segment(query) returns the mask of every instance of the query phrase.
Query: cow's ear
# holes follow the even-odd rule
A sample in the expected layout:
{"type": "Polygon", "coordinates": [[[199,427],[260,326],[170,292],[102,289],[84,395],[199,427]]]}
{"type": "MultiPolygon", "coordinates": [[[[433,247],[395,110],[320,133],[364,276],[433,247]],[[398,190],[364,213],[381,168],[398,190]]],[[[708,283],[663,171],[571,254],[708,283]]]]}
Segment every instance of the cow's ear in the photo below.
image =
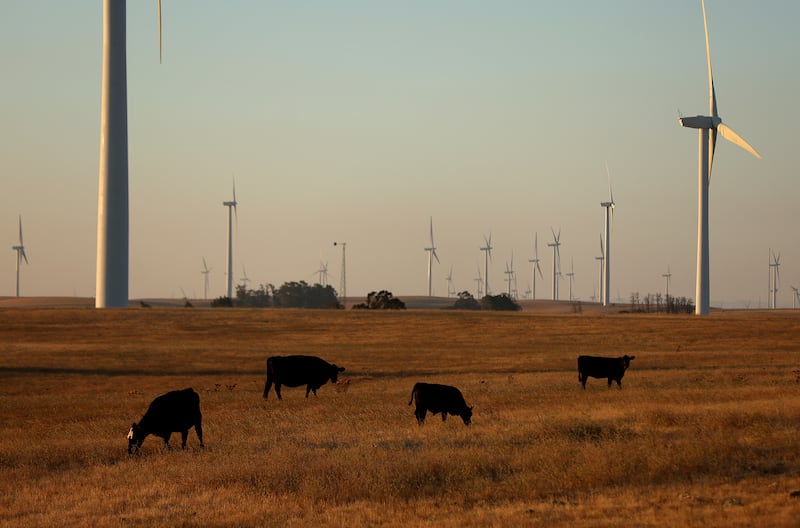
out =
{"type": "Polygon", "coordinates": [[[338,371],[341,372],[345,371],[345,368],[343,367],[338,367],[338,371]]]}
{"type": "Polygon", "coordinates": [[[629,360],[632,360],[636,358],[636,356],[631,356],[630,355],[629,360]]]}

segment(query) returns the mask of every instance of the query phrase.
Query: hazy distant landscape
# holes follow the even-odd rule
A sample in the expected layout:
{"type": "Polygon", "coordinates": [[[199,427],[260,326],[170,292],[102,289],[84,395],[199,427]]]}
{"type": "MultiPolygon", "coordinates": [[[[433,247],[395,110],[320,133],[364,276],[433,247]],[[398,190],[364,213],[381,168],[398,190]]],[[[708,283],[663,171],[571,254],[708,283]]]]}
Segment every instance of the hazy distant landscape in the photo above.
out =
{"type": "Polygon", "coordinates": [[[800,315],[792,310],[714,312],[708,317],[633,314],[518,312],[391,311],[167,308],[106,310],[54,307],[9,308],[0,304],[0,468],[0,524],[7,526],[302,526],[322,524],[334,526],[636,525],[791,526],[797,522],[800,463],[796,442],[800,417],[800,315]],[[127,456],[125,433],[157,394],[190,386],[200,393],[207,447],[199,449],[192,431],[186,451],[162,449],[157,438],[147,438],[139,456],[127,456]],[[317,355],[346,367],[341,385],[323,385],[317,397],[304,398],[304,389],[284,388],[282,401],[262,399],[266,357],[297,353],[317,355]],[[474,412],[472,426],[432,416],[420,427],[407,400],[416,380],[458,385],[474,412]],[[584,392],[577,381],[576,358],[578,354],[636,355],[619,389],[607,390],[605,380],[590,379],[584,392]]]}

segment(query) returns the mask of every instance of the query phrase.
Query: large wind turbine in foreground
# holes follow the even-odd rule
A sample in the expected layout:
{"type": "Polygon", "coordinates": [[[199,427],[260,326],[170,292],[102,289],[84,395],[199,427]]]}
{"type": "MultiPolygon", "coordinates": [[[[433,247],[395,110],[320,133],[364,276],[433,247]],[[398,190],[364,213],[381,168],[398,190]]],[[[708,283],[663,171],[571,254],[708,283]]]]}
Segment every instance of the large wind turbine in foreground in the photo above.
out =
{"type": "MultiPolygon", "coordinates": [[[[103,0],[103,37],[101,115],[98,203],[97,244],[95,307],[99,308],[110,307],[126,307],[128,303],[129,248],[128,154],[127,117],[126,30],[126,0],[103,0]]],[[[161,4],[158,0],[159,35],[159,55],[161,58],[161,4]]]]}
{"type": "Polygon", "coordinates": [[[432,296],[432,261],[434,257],[438,263],[440,262],[437,254],[436,253],[436,248],[434,243],[432,221],[432,216],[430,219],[430,247],[424,248],[425,251],[428,252],[428,261],[427,272],[428,286],[427,293],[429,297],[432,296]]]}
{"type": "Polygon", "coordinates": [[[21,214],[19,217],[19,244],[15,246],[12,246],[12,250],[16,251],[16,297],[20,297],[20,272],[21,260],[25,259],[24,260],[27,265],[28,261],[25,251],[23,240],[22,226],[21,219],[21,214]]]}
{"type": "Polygon", "coordinates": [[[749,152],[760,159],[760,154],[743,139],[730,128],[724,124],[718,114],[712,71],[706,13],[704,4],[704,0],[701,0],[704,26],[708,69],[710,116],[680,117],[679,122],[682,127],[699,129],[699,160],[698,173],[699,177],[698,196],[698,232],[697,255],[696,302],[695,314],[709,314],[710,308],[709,265],[709,248],[708,197],[710,176],[712,169],[717,133],[726,139],[749,152]]]}
{"type": "Polygon", "coordinates": [[[235,213],[238,221],[238,212],[237,207],[238,203],[236,199],[235,186],[235,181],[233,187],[233,197],[232,201],[227,201],[223,202],[223,206],[228,207],[228,219],[227,224],[228,228],[227,239],[227,264],[226,268],[227,278],[227,287],[226,294],[229,299],[233,299],[233,216],[235,213]]]}

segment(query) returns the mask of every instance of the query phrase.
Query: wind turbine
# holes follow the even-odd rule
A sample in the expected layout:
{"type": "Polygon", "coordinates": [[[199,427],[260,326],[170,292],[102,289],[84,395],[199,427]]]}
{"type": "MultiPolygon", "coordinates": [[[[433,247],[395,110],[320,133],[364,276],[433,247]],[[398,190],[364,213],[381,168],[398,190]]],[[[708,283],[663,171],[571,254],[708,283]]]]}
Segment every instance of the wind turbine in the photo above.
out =
{"type": "Polygon", "coordinates": [[[447,293],[448,297],[452,297],[451,296],[456,294],[456,292],[453,286],[452,271],[453,273],[452,265],[451,265],[449,274],[448,274],[446,278],[447,282],[447,293]]]}
{"type": "Polygon", "coordinates": [[[342,251],[342,261],[341,265],[340,286],[340,302],[343,308],[347,307],[346,306],[346,242],[339,243],[334,241],[333,245],[336,246],[341,243],[342,251]]]}
{"type": "Polygon", "coordinates": [[[560,253],[559,249],[560,243],[560,229],[558,234],[551,228],[553,236],[553,243],[547,243],[548,247],[553,247],[553,273],[552,296],[552,300],[558,300],[558,277],[560,273],[560,253]]]}
{"type": "Polygon", "coordinates": [[[573,302],[573,282],[575,273],[574,272],[574,265],[572,257],[570,258],[571,266],[570,271],[566,275],[569,279],[569,300],[573,302]]]}
{"type": "Polygon", "coordinates": [[[243,286],[246,288],[248,283],[251,281],[247,275],[245,266],[242,263],[243,272],[243,276],[240,280],[243,286]]]}
{"type": "Polygon", "coordinates": [[[600,238],[600,256],[594,258],[599,261],[599,271],[598,288],[600,296],[600,301],[602,304],[604,297],[604,268],[605,254],[603,240],[603,236],[601,233],[600,238]]]}
{"type": "MultiPolygon", "coordinates": [[[[127,115],[126,28],[126,0],[103,0],[103,28],[100,141],[98,199],[96,282],[95,308],[116,307],[126,307],[128,303],[129,247],[128,152],[127,115]]],[[[158,0],[159,55],[161,63],[161,1],[158,0]]]]}
{"type": "Polygon", "coordinates": [[[535,300],[536,298],[536,272],[538,271],[539,275],[543,280],[543,276],[539,262],[540,262],[538,255],[538,233],[539,232],[535,233],[534,252],[534,258],[527,260],[533,264],[532,269],[532,299],[535,300]]]}
{"type": "Polygon", "coordinates": [[[428,297],[432,296],[432,261],[435,257],[437,262],[440,262],[437,254],[436,253],[436,248],[434,244],[433,233],[432,221],[432,217],[430,217],[430,247],[424,248],[424,249],[428,254],[427,279],[428,279],[428,297]]]}
{"type": "Polygon", "coordinates": [[[320,259],[320,267],[317,272],[319,273],[319,284],[322,286],[327,286],[328,276],[328,267],[327,262],[325,262],[320,259]]]}
{"type": "Polygon", "coordinates": [[[760,154],[734,131],[723,123],[718,114],[716,98],[712,72],[707,22],[704,0],[701,0],[704,26],[708,71],[710,116],[679,117],[680,126],[698,129],[699,133],[698,196],[698,240],[697,247],[696,314],[703,315],[708,314],[710,310],[709,263],[709,221],[708,217],[709,185],[713,162],[717,133],[726,139],[760,159],[760,154]]]}
{"type": "Polygon", "coordinates": [[[491,245],[491,232],[488,238],[488,240],[484,234],[485,246],[480,248],[480,250],[485,252],[484,257],[485,262],[484,271],[484,281],[483,285],[484,295],[489,295],[488,274],[488,264],[491,257],[491,250],[493,249],[491,245]]]}
{"type": "Polygon", "coordinates": [[[771,273],[771,309],[777,309],[777,294],[780,276],[779,274],[780,258],[780,254],[776,255],[770,248],[770,257],[771,261],[769,265],[771,273]]]}
{"type": "Polygon", "coordinates": [[[204,299],[208,299],[207,298],[209,283],[209,273],[213,270],[208,267],[205,259],[203,256],[203,269],[201,272],[204,276],[204,299]]]}
{"type": "Polygon", "coordinates": [[[237,227],[238,225],[238,212],[237,207],[238,203],[236,199],[235,186],[235,180],[233,183],[233,200],[223,202],[223,206],[228,207],[228,219],[227,224],[228,228],[227,239],[227,265],[226,269],[227,277],[227,286],[226,295],[229,299],[233,299],[233,220],[234,214],[236,215],[237,227]]]}
{"type": "Polygon", "coordinates": [[[483,297],[482,296],[482,291],[483,279],[481,276],[480,268],[478,264],[477,269],[478,276],[473,280],[476,282],[476,296],[479,298],[483,297]]]}
{"type": "Polygon", "coordinates": [[[21,214],[19,217],[19,244],[15,246],[12,246],[12,251],[13,250],[17,253],[16,258],[16,297],[20,297],[20,272],[21,260],[25,259],[24,260],[27,265],[28,261],[25,251],[23,240],[22,226],[21,219],[21,214]]]}
{"type": "Polygon", "coordinates": [[[613,213],[615,206],[610,178],[610,172],[608,168],[608,164],[606,161],[606,170],[608,178],[609,188],[610,200],[606,202],[602,202],[600,205],[605,208],[605,250],[603,254],[603,283],[601,296],[603,306],[608,306],[610,303],[610,245],[611,228],[613,221],[613,213]]]}
{"type": "Polygon", "coordinates": [[[800,301],[800,290],[796,287],[792,286],[791,288],[794,292],[793,301],[793,309],[796,309],[797,301],[800,301]]]}
{"type": "Polygon", "coordinates": [[[672,274],[671,274],[669,266],[668,265],[668,270],[666,274],[662,274],[662,277],[664,277],[666,282],[665,289],[665,298],[668,299],[669,297],[669,288],[672,274]]]}
{"type": "Polygon", "coordinates": [[[506,271],[504,272],[507,276],[508,288],[508,296],[512,299],[512,285],[514,280],[513,261],[513,252],[512,252],[510,264],[506,263],[506,271]]]}

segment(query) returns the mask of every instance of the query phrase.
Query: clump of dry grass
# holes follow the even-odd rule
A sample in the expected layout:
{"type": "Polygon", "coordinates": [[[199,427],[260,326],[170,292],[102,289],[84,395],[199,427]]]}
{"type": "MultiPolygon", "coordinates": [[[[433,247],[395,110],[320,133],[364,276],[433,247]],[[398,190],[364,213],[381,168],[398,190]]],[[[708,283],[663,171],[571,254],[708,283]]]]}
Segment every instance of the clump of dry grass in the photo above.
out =
{"type": "Polygon", "coordinates": [[[0,351],[4,358],[0,388],[0,521],[6,525],[256,525],[326,523],[335,524],[473,526],[492,524],[603,524],[623,518],[632,524],[747,524],[767,518],[780,525],[794,519],[796,500],[789,498],[800,472],[796,443],[800,390],[792,371],[800,362],[800,350],[792,347],[798,325],[795,318],[734,315],[704,319],[639,316],[553,316],[419,312],[388,314],[240,310],[204,311],[160,310],[145,311],[27,310],[0,312],[0,351]],[[203,450],[190,435],[188,450],[165,450],[158,439],[148,438],[139,456],[127,457],[125,433],[156,395],[192,385],[201,394],[206,446],[203,450]],[[348,368],[341,384],[321,387],[318,398],[305,398],[303,389],[286,388],[283,401],[261,399],[266,356],[289,353],[316,353],[348,368]],[[423,380],[457,385],[476,411],[470,428],[453,417],[444,422],[433,416],[420,428],[407,401],[414,382],[423,380]],[[575,363],[578,354],[616,355],[630,351],[638,354],[620,389],[607,390],[602,379],[580,390],[575,363]],[[772,331],[759,341],[728,339],[766,326],[772,331]]]}

